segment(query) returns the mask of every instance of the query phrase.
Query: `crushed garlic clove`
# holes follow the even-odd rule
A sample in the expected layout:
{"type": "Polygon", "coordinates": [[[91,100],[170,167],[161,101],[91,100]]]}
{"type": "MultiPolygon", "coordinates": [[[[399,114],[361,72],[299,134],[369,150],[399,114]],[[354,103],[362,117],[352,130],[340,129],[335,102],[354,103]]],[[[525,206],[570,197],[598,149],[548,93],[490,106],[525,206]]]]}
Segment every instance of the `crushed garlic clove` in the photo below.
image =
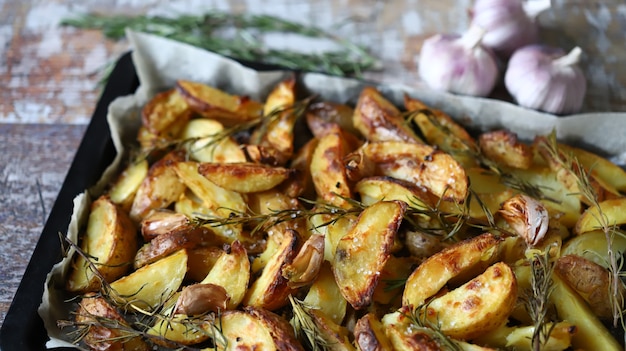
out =
{"type": "Polygon", "coordinates": [[[533,247],[539,244],[546,234],[548,229],[549,220],[548,211],[542,203],[533,198],[523,194],[518,194],[503,203],[502,208],[499,212],[505,220],[519,236],[523,238],[529,246],[533,247]]]}
{"type": "Polygon", "coordinates": [[[221,286],[213,284],[195,284],[183,288],[177,301],[174,310],[176,314],[194,315],[198,315],[210,312],[217,312],[226,310],[230,297],[224,288],[221,286]]]}

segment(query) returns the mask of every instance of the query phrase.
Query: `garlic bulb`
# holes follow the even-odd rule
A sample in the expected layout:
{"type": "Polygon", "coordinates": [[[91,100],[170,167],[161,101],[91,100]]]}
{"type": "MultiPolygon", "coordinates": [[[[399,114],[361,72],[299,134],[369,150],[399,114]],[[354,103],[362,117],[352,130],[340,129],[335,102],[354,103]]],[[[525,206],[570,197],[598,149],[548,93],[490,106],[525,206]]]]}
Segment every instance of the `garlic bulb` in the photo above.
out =
{"type": "Polygon", "coordinates": [[[495,85],[499,73],[497,63],[493,54],[481,45],[481,41],[484,31],[478,27],[471,27],[463,36],[445,35],[436,35],[425,40],[421,50],[418,65],[418,74],[428,85],[434,89],[472,96],[487,96],[492,90],[495,85]]]}
{"type": "Polygon", "coordinates": [[[531,44],[536,43],[538,39],[538,30],[535,21],[528,16],[522,5],[522,0],[477,0],[472,10],[472,25],[482,27],[486,32],[482,42],[484,46],[493,49],[496,53],[504,58],[508,57],[518,48],[531,44]]]}
{"type": "Polygon", "coordinates": [[[519,105],[529,108],[544,111],[555,114],[564,114],[575,113],[581,109],[586,91],[586,81],[583,73],[577,64],[579,60],[582,50],[576,46],[567,56],[560,49],[536,45],[532,45],[520,49],[514,53],[509,62],[505,75],[505,86],[509,92],[519,105]]]}
{"type": "Polygon", "coordinates": [[[523,194],[519,194],[502,203],[502,208],[499,212],[505,220],[519,236],[523,238],[529,246],[533,247],[540,243],[546,234],[548,229],[549,220],[548,211],[542,203],[529,196],[523,194]]]}

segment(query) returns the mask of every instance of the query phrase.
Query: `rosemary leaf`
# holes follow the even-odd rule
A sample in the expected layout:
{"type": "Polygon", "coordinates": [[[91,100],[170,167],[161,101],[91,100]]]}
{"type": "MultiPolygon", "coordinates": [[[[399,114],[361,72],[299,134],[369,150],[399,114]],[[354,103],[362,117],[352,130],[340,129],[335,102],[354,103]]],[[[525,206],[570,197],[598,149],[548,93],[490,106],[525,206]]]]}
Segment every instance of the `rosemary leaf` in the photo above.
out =
{"type": "Polygon", "coordinates": [[[358,76],[364,71],[374,69],[380,66],[378,60],[364,48],[314,26],[310,26],[269,15],[253,15],[235,14],[213,11],[202,15],[183,15],[172,18],[156,16],[139,16],[131,17],[90,14],[63,20],[62,25],[88,29],[100,29],[109,39],[118,40],[124,37],[126,29],[154,34],[196,46],[236,59],[271,64],[295,70],[314,71],[343,76],[353,75],[358,76]],[[278,50],[267,47],[261,38],[264,33],[286,33],[329,40],[338,45],[338,50],[319,53],[308,53],[291,50],[278,50]],[[231,33],[223,29],[235,29],[235,34],[231,33]]]}

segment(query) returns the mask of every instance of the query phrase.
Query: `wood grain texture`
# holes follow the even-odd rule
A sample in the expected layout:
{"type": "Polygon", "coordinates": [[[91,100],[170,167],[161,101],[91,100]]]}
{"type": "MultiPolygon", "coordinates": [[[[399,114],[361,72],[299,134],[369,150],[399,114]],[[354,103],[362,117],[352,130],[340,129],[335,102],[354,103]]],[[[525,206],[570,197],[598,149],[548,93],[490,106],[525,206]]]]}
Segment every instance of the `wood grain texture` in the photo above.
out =
{"type": "Polygon", "coordinates": [[[0,124],[0,250],[0,320],[3,321],[45,222],[60,189],[85,129],[85,125],[4,124],[0,124]]]}

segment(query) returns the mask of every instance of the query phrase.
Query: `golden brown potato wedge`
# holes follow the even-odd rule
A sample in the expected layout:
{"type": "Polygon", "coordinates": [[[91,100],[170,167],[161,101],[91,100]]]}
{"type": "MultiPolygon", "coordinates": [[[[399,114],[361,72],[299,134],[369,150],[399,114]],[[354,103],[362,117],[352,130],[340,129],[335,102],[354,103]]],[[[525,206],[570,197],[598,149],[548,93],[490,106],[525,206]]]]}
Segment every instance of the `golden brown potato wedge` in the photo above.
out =
{"type": "Polygon", "coordinates": [[[293,351],[304,351],[304,349],[294,335],[293,329],[289,323],[282,317],[264,309],[247,306],[241,311],[237,310],[227,311],[222,315],[219,322],[221,327],[220,334],[224,339],[216,341],[215,351],[236,350],[247,350],[270,351],[276,350],[293,351]]]}
{"type": "Polygon", "coordinates": [[[272,189],[287,179],[288,179],[292,170],[280,167],[271,167],[266,165],[253,163],[231,163],[227,164],[217,163],[199,163],[198,172],[215,184],[225,189],[242,193],[247,193],[260,192],[272,189]]]}
{"type": "Polygon", "coordinates": [[[308,292],[304,300],[305,305],[318,310],[335,323],[341,324],[346,314],[347,302],[342,296],[333,274],[329,262],[324,262],[316,279],[310,287],[308,292]]]}
{"type": "Polygon", "coordinates": [[[615,189],[622,192],[626,192],[626,171],[609,160],[589,151],[563,144],[559,144],[558,148],[564,152],[569,153],[574,157],[589,171],[593,177],[606,183],[615,189]]]}
{"type": "Polygon", "coordinates": [[[497,257],[500,240],[491,234],[487,233],[450,246],[435,254],[420,264],[409,277],[406,283],[403,298],[403,305],[411,305],[415,308],[424,304],[428,299],[436,294],[451,280],[466,281],[470,279],[477,273],[481,272],[494,262],[497,257]]]}
{"type": "Polygon", "coordinates": [[[130,163],[120,175],[109,191],[109,196],[112,202],[118,205],[127,212],[130,211],[135,195],[139,187],[148,173],[149,166],[146,159],[139,161],[130,163]]]}
{"type": "MultiPolygon", "coordinates": [[[[607,238],[604,232],[599,230],[586,232],[581,235],[576,236],[566,241],[563,246],[561,252],[562,256],[573,254],[582,257],[608,269],[608,245],[607,238]]],[[[617,230],[614,234],[611,241],[611,246],[614,253],[619,256],[623,255],[626,251],[626,234],[622,231],[617,230]]]]}
{"type": "Polygon", "coordinates": [[[242,195],[234,191],[225,189],[212,182],[198,172],[198,163],[192,162],[179,162],[172,168],[181,180],[183,184],[187,186],[202,202],[205,207],[212,209],[219,213],[222,217],[227,218],[233,210],[242,213],[246,213],[246,205],[242,195]]]}
{"type": "Polygon", "coordinates": [[[385,329],[381,321],[372,313],[367,313],[358,320],[354,328],[354,335],[355,343],[359,350],[380,351],[384,351],[393,350],[393,346],[385,333],[385,329]]]}
{"type": "Polygon", "coordinates": [[[248,306],[253,306],[271,311],[279,308],[287,304],[289,295],[293,289],[288,284],[288,280],[283,276],[282,271],[287,264],[291,263],[297,253],[298,241],[298,233],[290,228],[283,231],[276,231],[268,237],[268,241],[274,241],[279,244],[274,247],[275,251],[264,267],[260,275],[252,284],[248,290],[244,298],[243,303],[248,306]]]}
{"type": "Polygon", "coordinates": [[[406,203],[400,201],[378,202],[365,209],[359,216],[357,224],[345,235],[341,239],[337,245],[336,251],[332,265],[334,275],[342,294],[347,301],[357,310],[367,307],[372,301],[374,291],[380,279],[380,274],[389,258],[394,239],[407,207],[406,203]]]}
{"type": "Polygon", "coordinates": [[[209,340],[211,335],[215,332],[212,320],[208,317],[202,318],[191,318],[184,314],[175,314],[172,313],[164,319],[158,319],[152,327],[145,332],[149,335],[156,337],[155,342],[164,346],[174,348],[183,345],[194,345],[209,340]]]}
{"type": "MultiPolygon", "coordinates": [[[[554,267],[554,271],[587,302],[595,315],[601,318],[612,318],[613,314],[611,301],[614,302],[619,299],[612,299],[609,294],[612,292],[610,288],[610,275],[607,269],[595,263],[580,256],[574,255],[566,255],[558,258],[554,267]]],[[[626,297],[626,291],[620,283],[620,294],[626,297]]]]}
{"type": "Polygon", "coordinates": [[[327,350],[332,351],[356,351],[349,338],[350,331],[346,327],[336,323],[322,312],[315,309],[308,309],[308,313],[315,326],[318,334],[315,336],[321,338],[320,343],[323,345],[327,345],[327,350]]]}
{"type": "Polygon", "coordinates": [[[514,168],[527,169],[532,165],[533,159],[533,150],[530,146],[518,140],[516,134],[506,130],[497,130],[495,131],[487,132],[480,135],[479,139],[479,143],[481,151],[487,158],[501,165],[514,168]]]}
{"type": "Polygon", "coordinates": [[[253,100],[248,97],[231,95],[221,90],[201,83],[182,80],[178,80],[176,88],[179,93],[184,99],[192,110],[205,117],[214,119],[227,126],[233,125],[260,117],[263,109],[263,104],[253,100]]]}
{"type": "Polygon", "coordinates": [[[161,136],[175,138],[183,125],[187,123],[191,116],[188,104],[176,89],[171,89],[155,95],[143,108],[141,115],[143,126],[152,133],[161,136]]]}
{"type": "MultiPolygon", "coordinates": [[[[488,345],[500,349],[533,350],[532,343],[533,334],[535,330],[535,326],[509,326],[504,322],[501,326],[494,330],[477,338],[473,341],[479,344],[488,345]]],[[[541,346],[543,350],[547,350],[562,351],[571,348],[571,340],[577,331],[577,327],[569,322],[562,321],[557,323],[546,323],[546,327],[551,330],[547,341],[543,341],[541,346]]]]}
{"type": "Polygon", "coordinates": [[[381,176],[375,176],[362,179],[354,186],[354,191],[360,195],[361,201],[366,207],[380,201],[390,201],[394,200],[403,201],[413,208],[426,210],[432,208],[437,203],[437,199],[424,188],[419,187],[410,182],[391,177],[381,176]]]}
{"type": "Polygon", "coordinates": [[[130,212],[130,216],[135,222],[139,222],[152,210],[166,208],[171,204],[176,201],[185,190],[185,186],[179,178],[174,170],[173,166],[178,163],[184,161],[185,155],[184,151],[174,151],[169,153],[151,166],[146,177],[141,184],[136,193],[130,212]]]}
{"type": "Polygon", "coordinates": [[[287,196],[294,197],[301,196],[307,198],[315,198],[315,191],[311,174],[310,167],[313,158],[313,154],[318,143],[319,139],[315,138],[311,138],[307,143],[297,150],[289,165],[290,168],[296,170],[291,178],[287,180],[285,184],[281,188],[287,196]]]}
{"type": "Polygon", "coordinates": [[[428,319],[436,325],[438,324],[442,332],[449,336],[463,340],[470,340],[476,337],[487,333],[504,323],[515,306],[517,298],[517,284],[515,276],[511,268],[503,262],[498,262],[486,269],[485,272],[461,286],[447,293],[428,302],[423,312],[428,319]]]}
{"type": "Polygon", "coordinates": [[[121,305],[125,306],[130,305],[142,309],[151,309],[162,303],[178,290],[181,285],[187,270],[187,252],[183,249],[172,254],[155,262],[140,268],[132,273],[115,281],[110,284],[112,291],[112,298],[121,305]]]}
{"type": "Polygon", "coordinates": [[[82,255],[77,256],[65,286],[67,290],[73,292],[81,292],[96,291],[100,289],[102,283],[101,279],[110,282],[124,275],[132,265],[132,258],[137,250],[138,242],[134,225],[126,213],[113,203],[106,196],[102,196],[92,203],[85,233],[82,238],[81,249],[90,259],[91,263],[82,255]],[[93,269],[97,269],[97,274],[93,269]]]}
{"type": "Polygon", "coordinates": [[[462,166],[448,154],[435,149],[427,145],[393,141],[377,142],[365,144],[363,148],[364,155],[375,163],[377,168],[375,173],[411,182],[427,189],[436,196],[444,199],[462,203],[467,196],[468,188],[468,181],[466,173],[462,166]]]}
{"type": "Polygon", "coordinates": [[[79,307],[75,315],[75,319],[78,327],[85,327],[86,331],[82,340],[91,350],[114,351],[146,351],[151,350],[150,346],[136,334],[127,332],[131,328],[119,312],[103,298],[91,293],[83,297],[79,303],[79,307]]]}
{"type": "Polygon", "coordinates": [[[250,263],[245,249],[240,242],[236,241],[231,245],[229,253],[224,252],[217,260],[208,274],[201,282],[203,284],[213,284],[223,287],[230,298],[227,305],[227,309],[235,309],[242,301],[246,293],[250,279],[250,263]]]}
{"type": "Polygon", "coordinates": [[[361,92],[354,111],[353,120],[353,124],[368,141],[400,141],[408,143],[424,143],[408,125],[397,108],[389,101],[376,89],[372,87],[365,87],[361,92]]]}
{"type": "Polygon", "coordinates": [[[201,282],[208,274],[222,255],[224,251],[221,248],[213,246],[209,246],[207,247],[200,247],[188,250],[188,270],[186,278],[195,282],[201,282]]]}
{"type": "Polygon", "coordinates": [[[391,255],[380,273],[380,280],[374,291],[373,301],[385,305],[392,303],[402,296],[404,284],[398,284],[398,282],[404,282],[413,271],[415,264],[415,259],[411,257],[398,257],[391,255]]]}
{"type": "Polygon", "coordinates": [[[596,230],[602,230],[602,223],[600,220],[603,215],[606,220],[606,224],[610,227],[626,224],[626,198],[619,198],[617,199],[606,200],[599,203],[599,208],[595,206],[589,207],[578,219],[574,228],[574,233],[579,235],[588,232],[596,230]]]}
{"type": "Polygon", "coordinates": [[[347,208],[352,207],[344,198],[351,198],[352,194],[347,179],[345,167],[342,160],[349,150],[342,137],[341,133],[330,133],[320,139],[314,152],[310,167],[311,176],[318,195],[324,201],[337,206],[347,208]]]}
{"type": "Polygon", "coordinates": [[[203,162],[237,163],[246,161],[246,157],[244,151],[231,136],[223,136],[219,134],[224,132],[224,128],[222,124],[215,120],[203,118],[195,119],[188,122],[182,132],[180,139],[187,141],[184,145],[191,160],[203,162]]]}
{"type": "Polygon", "coordinates": [[[415,350],[440,351],[444,350],[435,339],[432,335],[432,330],[415,325],[410,319],[412,311],[408,308],[403,308],[399,311],[387,314],[382,318],[382,322],[386,335],[393,347],[392,350],[415,350]]]}

